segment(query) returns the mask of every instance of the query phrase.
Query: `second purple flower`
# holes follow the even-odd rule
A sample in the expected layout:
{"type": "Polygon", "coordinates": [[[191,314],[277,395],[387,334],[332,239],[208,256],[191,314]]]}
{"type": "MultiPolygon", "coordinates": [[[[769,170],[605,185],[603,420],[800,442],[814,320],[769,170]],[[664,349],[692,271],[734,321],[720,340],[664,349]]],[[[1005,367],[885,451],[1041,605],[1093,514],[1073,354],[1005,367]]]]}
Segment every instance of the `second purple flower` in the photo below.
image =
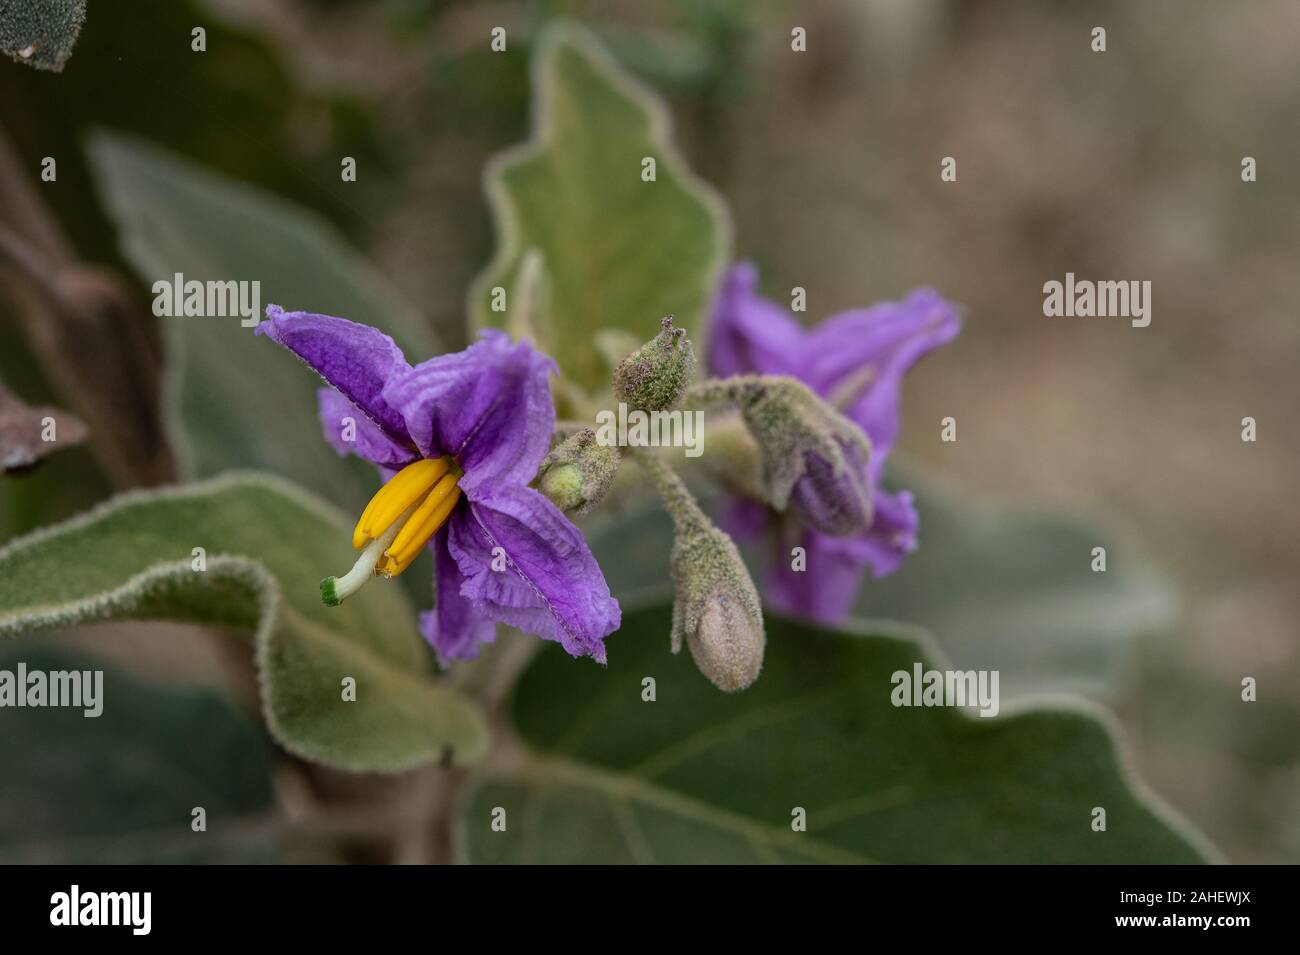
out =
{"type": "Polygon", "coordinates": [[[736,499],[725,522],[736,535],[755,537],[767,532],[776,543],[765,590],[769,601],[780,610],[831,624],[842,620],[851,608],[866,568],[879,578],[895,571],[915,545],[919,520],[909,491],[889,492],[882,487],[885,463],[900,431],[901,386],[905,374],[923,355],[955,338],[961,327],[956,307],[931,290],[915,290],[904,299],[837,314],[806,331],[789,311],[757,294],[757,269],[743,262],[727,272],[714,308],[709,356],[710,372],[720,377],[753,373],[794,377],[860,427],[870,440],[872,450],[859,478],[870,491],[871,523],[865,532],[840,537],[823,532],[828,522],[819,513],[812,487],[796,488],[794,500],[806,526],[796,528],[762,503],[736,499]],[[802,573],[792,570],[789,557],[791,546],[804,547],[808,569],[802,573]]]}

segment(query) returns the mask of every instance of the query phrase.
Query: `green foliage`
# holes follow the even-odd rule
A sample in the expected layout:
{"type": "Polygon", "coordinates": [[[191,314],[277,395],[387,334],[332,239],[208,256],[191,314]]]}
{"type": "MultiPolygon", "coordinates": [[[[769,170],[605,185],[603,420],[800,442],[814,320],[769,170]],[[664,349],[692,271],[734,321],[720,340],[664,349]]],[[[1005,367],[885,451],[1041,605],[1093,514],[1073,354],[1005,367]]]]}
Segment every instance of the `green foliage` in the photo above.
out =
{"type": "Polygon", "coordinates": [[[0,861],[7,863],[242,863],[274,861],[279,854],[269,752],[256,726],[223,697],[209,689],[154,686],[93,658],[47,648],[0,646],[0,668],[14,672],[21,658],[28,671],[103,670],[102,713],[88,719],[79,708],[18,708],[5,711],[5,731],[0,736],[0,765],[5,766],[5,783],[0,789],[0,861]],[[206,831],[194,832],[192,810],[204,808],[206,831]]]}
{"type": "Polygon", "coordinates": [[[1203,860],[1202,842],[1127,779],[1110,732],[1089,711],[1063,708],[1023,710],[989,719],[967,716],[948,708],[901,708],[891,705],[891,674],[919,662],[943,666],[924,644],[903,636],[836,634],[786,620],[769,618],[767,662],[759,682],[739,695],[720,694],[685,657],[668,654],[669,611],[662,606],[625,614],[623,627],[609,645],[609,667],[577,666],[557,652],[544,651],[525,674],[514,700],[514,721],[530,750],[509,773],[486,783],[469,803],[461,823],[462,852],[474,862],[958,862],[1185,863],[1203,860]],[[490,824],[495,807],[506,809],[506,831],[494,831],[490,824]],[[1106,832],[1092,830],[1093,808],[1106,808],[1106,832]],[[798,807],[806,811],[806,832],[792,829],[798,807]],[[646,677],[655,679],[655,701],[643,700],[646,677]]]}
{"type": "MultiPolygon", "coordinates": [[[[289,310],[318,311],[373,325],[392,335],[413,363],[432,355],[436,343],[423,320],[325,221],[285,202],[219,176],[134,139],[102,133],[91,144],[91,158],[104,199],[118,227],[123,251],[147,285],[182,272],[186,279],[260,281],[262,306],[275,302],[289,310]]],[[[360,509],[377,487],[373,468],[354,459],[340,459],[323,439],[317,417],[317,391],[321,383],[290,354],[257,337],[236,318],[164,318],[171,381],[167,395],[173,440],[187,476],[204,477],[235,467],[260,467],[285,476],[341,505],[360,509]]]]}
{"type": "Polygon", "coordinates": [[[590,35],[568,24],[547,29],[534,56],[534,127],[532,140],[495,158],[486,172],[486,187],[498,230],[497,255],[471,289],[469,312],[472,326],[503,326],[515,334],[531,334],[558,360],[563,374],[590,391],[600,388],[607,379],[606,366],[594,343],[598,330],[622,327],[643,341],[664,315],[673,314],[692,339],[702,342],[707,309],[729,248],[730,232],[725,209],[710,189],[694,178],[670,145],[667,111],[657,97],[621,70],[590,35]],[[506,290],[505,310],[493,311],[493,288],[506,290]],[[646,158],[655,160],[654,181],[643,181],[646,158]]]}
{"type": "Polygon", "coordinates": [[[81,517],[14,542],[0,552],[0,635],[65,627],[82,621],[162,618],[235,627],[253,632],[267,724],[278,742],[297,755],[338,768],[359,771],[399,771],[452,754],[459,762],[473,762],[486,747],[486,731],[476,709],[456,692],[432,679],[430,654],[416,627],[416,613],[399,587],[376,582],[336,609],[320,604],[318,586],[323,561],[350,561],[350,532],[335,511],[285,482],[254,474],[234,474],[180,488],[126,494],[81,517]],[[356,680],[356,702],[343,700],[344,679],[356,680]]]}
{"type": "Polygon", "coordinates": [[[0,50],[16,61],[41,69],[58,72],[62,70],[73,49],[85,18],[86,6],[85,0],[0,0],[0,50]]]}
{"type": "Polygon", "coordinates": [[[1117,545],[1106,528],[1050,511],[998,506],[939,486],[909,471],[898,475],[890,486],[914,489],[921,518],[919,546],[894,576],[865,582],[854,614],[860,621],[881,618],[918,624],[936,635],[947,653],[963,667],[998,668],[1003,672],[1003,692],[1018,695],[1049,691],[1079,692],[1098,698],[1109,698],[1127,672],[1134,638],[1172,626],[1176,607],[1168,586],[1147,564],[1117,545]],[[1107,571],[1092,571],[1092,550],[1099,545],[1108,549],[1107,571]]]}

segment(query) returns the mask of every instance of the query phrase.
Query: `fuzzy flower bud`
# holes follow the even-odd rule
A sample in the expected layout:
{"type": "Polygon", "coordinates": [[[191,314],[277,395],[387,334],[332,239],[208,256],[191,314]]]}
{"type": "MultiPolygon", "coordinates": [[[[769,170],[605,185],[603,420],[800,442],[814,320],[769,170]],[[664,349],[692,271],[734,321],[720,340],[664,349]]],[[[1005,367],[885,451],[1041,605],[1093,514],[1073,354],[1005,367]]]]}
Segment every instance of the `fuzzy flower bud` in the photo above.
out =
{"type": "Polygon", "coordinates": [[[683,636],[699,670],[724,692],[736,692],[755,682],[761,668],[765,647],[765,640],[760,599],[732,539],[714,526],[696,526],[679,531],[672,553],[672,571],[675,587],[671,641],[674,654],[680,652],[683,636]]]}
{"type": "Polygon", "coordinates": [[[599,444],[594,429],[586,428],[572,435],[553,449],[543,461],[539,469],[539,490],[562,510],[582,515],[586,513],[602,500],[617,475],[621,461],[619,447],[599,444]]]}
{"type": "Polygon", "coordinates": [[[758,378],[741,407],[744,419],[761,452],[763,483],[768,501],[779,511],[792,504],[809,526],[834,537],[864,532],[872,523],[873,509],[868,467],[870,443],[860,428],[825,403],[800,382],[787,378],[758,378]]]}
{"type": "Polygon", "coordinates": [[[696,362],[692,344],[685,336],[685,330],[673,327],[673,315],[664,317],[660,333],[622,360],[614,370],[613,385],[616,396],[630,408],[648,412],[668,410],[676,406],[685,390],[693,380],[696,362]]]}

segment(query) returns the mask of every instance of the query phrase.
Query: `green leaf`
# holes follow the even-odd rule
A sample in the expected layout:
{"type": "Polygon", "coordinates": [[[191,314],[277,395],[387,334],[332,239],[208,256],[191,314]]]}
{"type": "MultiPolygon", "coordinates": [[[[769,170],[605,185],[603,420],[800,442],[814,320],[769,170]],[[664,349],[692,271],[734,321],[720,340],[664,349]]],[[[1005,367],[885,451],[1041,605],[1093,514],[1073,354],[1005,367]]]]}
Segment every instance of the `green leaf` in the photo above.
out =
{"type": "Polygon", "coordinates": [[[378,580],[337,608],[326,608],[319,599],[319,578],[352,564],[351,531],[335,511],[284,481],[260,475],[235,473],[181,488],[124,494],[88,514],[21,539],[0,550],[0,635],[55,628],[90,620],[163,618],[230,626],[253,631],[267,723],[276,740],[298,756],[350,771],[401,771],[442,757],[448,748],[460,763],[476,760],[486,747],[486,729],[476,709],[457,692],[433,680],[430,651],[416,629],[416,614],[400,587],[378,580]],[[356,702],[342,700],[343,679],[356,680],[356,702]],[[206,571],[194,569],[196,547],[205,548],[206,571]]]}
{"type": "MultiPolygon", "coordinates": [[[[413,364],[434,354],[436,344],[424,321],[325,221],[308,212],[129,137],[100,132],[90,142],[90,158],[101,195],[119,231],[123,253],[147,285],[182,273],[187,281],[260,281],[261,305],[278,304],[287,309],[317,311],[372,325],[393,336],[413,364]]],[[[237,318],[163,317],[170,375],[166,396],[170,436],[188,477],[207,477],[235,467],[258,467],[280,474],[344,507],[361,508],[376,488],[373,468],[354,458],[340,459],[323,439],[317,413],[317,391],[322,383],[285,350],[257,336],[237,318]]]]}
{"type": "Polygon", "coordinates": [[[16,61],[44,70],[60,72],[71,54],[86,15],[86,0],[6,0],[0,7],[0,50],[16,61]]]}
{"type": "Polygon", "coordinates": [[[658,607],[625,614],[622,628],[609,644],[609,667],[578,666],[547,649],[525,673],[514,701],[514,720],[530,749],[512,762],[513,770],[484,784],[469,802],[461,824],[462,850],[472,862],[634,862],[1185,863],[1202,861],[1209,851],[1200,839],[1126,776],[1112,733],[1090,708],[1036,708],[982,719],[947,708],[894,708],[890,675],[919,661],[930,667],[946,667],[925,643],[898,636],[841,634],[770,618],[766,664],[757,684],[738,695],[721,694],[698,673],[688,654],[668,653],[669,608],[658,607]],[[1092,831],[1094,806],[1106,809],[1106,831],[1092,831]],[[642,702],[643,680],[656,679],[656,701],[642,702]],[[807,832],[791,830],[796,807],[807,813],[807,832]],[[496,807],[506,809],[506,831],[490,826],[496,807]]]}
{"type": "MultiPolygon", "coordinates": [[[[887,480],[887,487],[912,489],[921,518],[919,545],[896,574],[879,580],[866,575],[852,619],[868,629],[877,621],[902,621],[926,628],[959,668],[999,669],[1003,696],[1008,699],[1059,690],[1108,700],[1123,677],[1135,637],[1167,628],[1175,618],[1175,600],[1162,578],[1115,546],[1107,531],[1080,520],[1038,510],[1000,507],[970,496],[947,491],[909,470],[887,480]],[[1091,549],[1107,546],[1108,571],[1091,572],[1091,549]]],[[[613,593],[626,609],[662,601],[672,592],[665,574],[672,542],[672,526],[656,503],[648,501],[631,506],[624,514],[596,516],[584,529],[613,593]],[[630,538],[639,542],[631,551],[625,545],[630,538]]],[[[768,549],[743,548],[757,582],[770,555],[768,549]]],[[[700,495],[714,513],[720,511],[720,494],[700,495]]]]}
{"type": "Polygon", "coordinates": [[[26,646],[21,654],[12,644],[0,651],[0,668],[16,674],[21,659],[27,671],[102,671],[101,713],[87,718],[84,707],[16,708],[5,711],[4,733],[0,734],[0,765],[5,766],[5,784],[0,789],[0,863],[246,863],[275,861],[279,855],[269,753],[258,728],[221,695],[207,688],[154,686],[91,657],[45,647],[26,646]],[[206,832],[192,831],[193,808],[204,808],[206,832]]]}
{"type": "Polygon", "coordinates": [[[913,489],[921,518],[919,545],[897,573],[881,580],[867,579],[853,615],[869,628],[872,617],[918,624],[936,635],[946,653],[962,668],[996,668],[1002,672],[1003,692],[1013,697],[1048,691],[1076,692],[1099,698],[1110,696],[1125,674],[1134,638],[1172,625],[1177,605],[1164,579],[1115,543],[1107,529],[1047,510],[1003,507],[942,487],[909,471],[894,478],[888,486],[913,489]],[[1092,572],[1092,548],[1104,545],[1108,561],[1106,572],[1092,572]]]}
{"type": "Polygon", "coordinates": [[[549,28],[540,39],[533,63],[534,116],[532,140],[493,159],[484,178],[498,233],[498,251],[471,289],[469,310],[472,327],[502,326],[516,333],[535,331],[540,346],[558,360],[563,374],[592,392],[607,383],[607,370],[594,344],[596,333],[605,328],[626,328],[640,341],[653,337],[662,316],[671,313],[701,347],[706,313],[729,249],[730,227],[724,207],[713,191],[693,176],[670,144],[668,112],[656,96],[624,72],[588,33],[568,24],[549,28]],[[656,161],[656,181],[642,181],[642,161],[648,156],[656,161]],[[493,288],[506,289],[505,311],[492,310],[493,288]],[[536,261],[543,281],[525,281],[525,262],[536,261]]]}

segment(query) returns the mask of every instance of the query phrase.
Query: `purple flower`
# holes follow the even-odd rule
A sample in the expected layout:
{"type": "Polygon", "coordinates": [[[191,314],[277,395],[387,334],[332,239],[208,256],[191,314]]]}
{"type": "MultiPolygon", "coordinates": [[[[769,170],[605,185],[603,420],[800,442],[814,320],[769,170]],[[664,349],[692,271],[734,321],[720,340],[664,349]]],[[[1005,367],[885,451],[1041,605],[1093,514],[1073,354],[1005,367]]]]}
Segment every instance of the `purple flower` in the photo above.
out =
{"type": "Polygon", "coordinates": [[[387,480],[358,520],[352,545],[362,553],[350,574],[321,582],[326,603],[339,603],[377,573],[391,578],[403,572],[426,546],[433,552],[437,607],[421,616],[421,628],[443,664],[475,656],[481,643],[491,641],[498,621],[558,642],[572,655],[605,660],[604,637],[619,627],[620,610],[579,530],[543,494],[528,486],[548,449],[555,419],[548,379],[555,364],[525,343],[512,344],[503,332],[487,331],[468,349],[409,366],[393,339],[374,328],[338,318],[305,312],[286,312],[272,304],[257,331],[295,353],[332,387],[320,389],[319,411],[326,438],[340,454],[354,453],[376,465],[387,480]]]}
{"type": "MultiPolygon", "coordinates": [[[[751,263],[734,265],[726,275],[714,307],[709,355],[710,372],[721,377],[750,373],[795,376],[860,427],[871,440],[871,453],[862,475],[871,489],[872,521],[867,533],[836,538],[809,528],[791,528],[766,507],[750,502],[733,502],[726,523],[737,535],[754,536],[773,529],[777,550],[767,578],[767,595],[777,609],[829,623],[844,619],[854,601],[866,567],[878,578],[893,573],[916,544],[918,519],[910,492],[887,493],[881,486],[885,462],[899,434],[902,377],[924,354],[956,337],[961,324],[955,307],[931,290],[915,290],[901,302],[890,302],[836,314],[809,331],[802,328],[789,311],[757,295],[757,271],[751,263]],[[801,572],[790,569],[790,547],[804,546],[808,570],[801,572]]],[[[796,488],[793,498],[808,523],[818,524],[815,488],[796,488]]]]}

